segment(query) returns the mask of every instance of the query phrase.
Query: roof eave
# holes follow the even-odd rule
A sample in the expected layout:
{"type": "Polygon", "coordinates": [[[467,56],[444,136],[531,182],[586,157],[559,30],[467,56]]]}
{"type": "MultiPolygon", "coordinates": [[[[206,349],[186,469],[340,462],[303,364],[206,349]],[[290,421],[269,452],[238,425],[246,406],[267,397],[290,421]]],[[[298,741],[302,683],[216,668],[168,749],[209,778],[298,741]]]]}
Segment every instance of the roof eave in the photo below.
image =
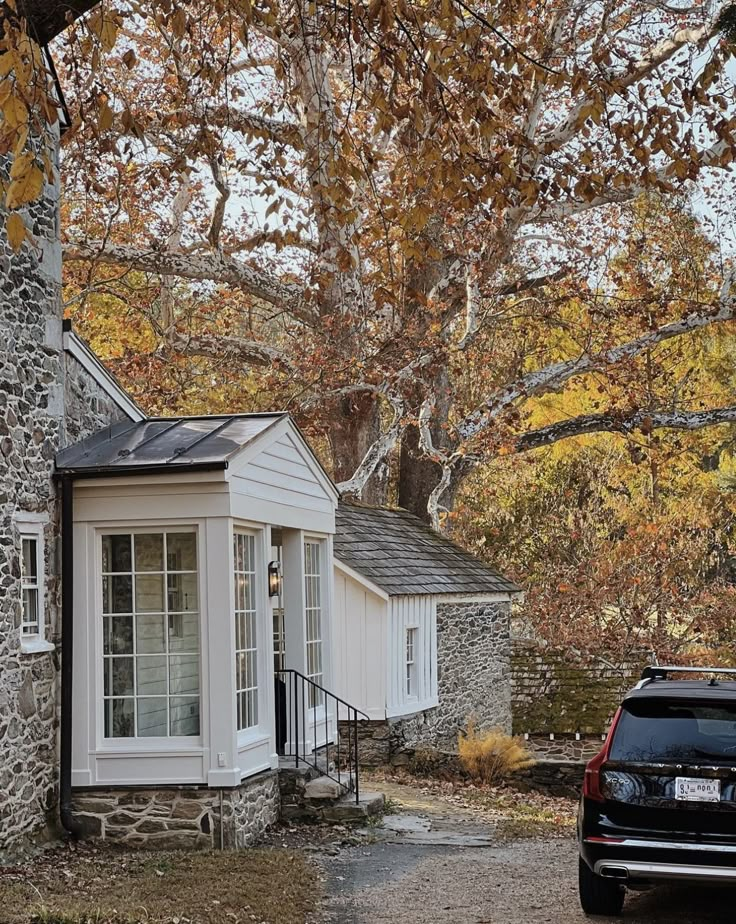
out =
{"type": "Polygon", "coordinates": [[[86,467],[56,467],[55,477],[70,477],[75,480],[101,478],[127,477],[133,475],[171,475],[183,473],[193,473],[223,471],[228,467],[227,461],[215,461],[217,462],[181,463],[171,463],[160,465],[115,465],[85,468],[86,467]]]}

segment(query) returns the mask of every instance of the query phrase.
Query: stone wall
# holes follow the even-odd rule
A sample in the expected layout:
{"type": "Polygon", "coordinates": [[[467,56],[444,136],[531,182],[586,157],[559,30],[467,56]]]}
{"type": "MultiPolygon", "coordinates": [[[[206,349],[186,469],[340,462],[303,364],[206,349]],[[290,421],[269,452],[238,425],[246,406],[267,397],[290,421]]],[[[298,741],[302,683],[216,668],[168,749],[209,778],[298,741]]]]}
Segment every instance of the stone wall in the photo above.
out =
{"type": "Polygon", "coordinates": [[[220,790],[196,787],[96,790],[92,792],[75,792],[73,799],[74,814],[81,824],[85,836],[119,843],[129,847],[174,848],[240,848],[250,845],[270,826],[280,818],[280,793],[276,771],[269,771],[246,781],[238,788],[222,790],[222,802],[220,790]]]}
{"type": "Polygon", "coordinates": [[[516,773],[508,781],[511,786],[523,792],[535,791],[554,796],[564,796],[575,799],[579,798],[582,789],[585,767],[585,761],[577,760],[543,760],[538,761],[532,766],[516,773]]]}
{"type": "MultiPolygon", "coordinates": [[[[63,349],[61,306],[61,252],[59,230],[58,186],[46,185],[43,198],[22,212],[33,241],[24,243],[18,255],[9,248],[4,230],[0,229],[0,481],[0,852],[18,847],[54,820],[56,803],[58,650],[33,653],[20,651],[21,602],[19,517],[45,518],[44,541],[46,551],[44,596],[45,640],[59,643],[59,595],[58,512],[52,475],[55,452],[65,444],[65,404],[69,412],[74,440],[108,423],[113,408],[92,396],[92,388],[79,388],[83,370],[72,370],[76,382],[65,397],[65,357],[63,349]]],[[[8,166],[0,160],[0,176],[5,174],[8,166]]]]}
{"type": "Polygon", "coordinates": [[[420,744],[440,748],[456,749],[458,736],[471,719],[480,731],[497,727],[507,731],[511,729],[510,648],[510,602],[442,602],[437,604],[438,706],[406,721],[392,733],[403,736],[405,747],[420,744]]]}
{"type": "Polygon", "coordinates": [[[64,387],[65,421],[64,445],[69,445],[116,421],[126,419],[126,415],[102,387],[92,378],[84,367],[70,354],[65,353],[65,378],[64,387]]]}

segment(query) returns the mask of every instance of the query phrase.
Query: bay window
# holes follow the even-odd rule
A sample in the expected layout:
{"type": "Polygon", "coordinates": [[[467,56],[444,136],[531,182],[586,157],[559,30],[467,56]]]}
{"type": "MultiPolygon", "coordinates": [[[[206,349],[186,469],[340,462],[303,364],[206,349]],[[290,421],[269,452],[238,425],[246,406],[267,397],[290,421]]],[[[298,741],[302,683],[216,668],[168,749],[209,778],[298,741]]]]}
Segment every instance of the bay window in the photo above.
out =
{"type": "Polygon", "coordinates": [[[110,738],[184,737],[200,735],[200,630],[196,531],[178,529],[160,531],[144,530],[102,535],[102,593],[104,737],[110,738]]]}

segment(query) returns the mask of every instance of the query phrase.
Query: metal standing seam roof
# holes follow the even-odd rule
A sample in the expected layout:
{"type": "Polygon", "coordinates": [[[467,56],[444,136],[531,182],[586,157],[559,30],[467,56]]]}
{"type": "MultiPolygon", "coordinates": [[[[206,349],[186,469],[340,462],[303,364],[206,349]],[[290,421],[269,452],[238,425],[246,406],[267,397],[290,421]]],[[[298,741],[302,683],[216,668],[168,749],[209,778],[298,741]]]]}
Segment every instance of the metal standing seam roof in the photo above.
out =
{"type": "Polygon", "coordinates": [[[166,471],[226,468],[231,457],[273,425],[289,415],[284,413],[272,413],[176,418],[150,418],[135,422],[125,421],[114,424],[59,452],[56,457],[56,467],[58,472],[82,475],[121,474],[165,469],[166,471]]]}
{"type": "Polygon", "coordinates": [[[437,533],[420,519],[406,510],[372,507],[356,503],[340,502],[336,514],[336,533],[334,537],[334,557],[365,577],[390,595],[420,595],[455,594],[476,595],[501,593],[514,594],[522,592],[518,586],[450,540],[437,533]]]}

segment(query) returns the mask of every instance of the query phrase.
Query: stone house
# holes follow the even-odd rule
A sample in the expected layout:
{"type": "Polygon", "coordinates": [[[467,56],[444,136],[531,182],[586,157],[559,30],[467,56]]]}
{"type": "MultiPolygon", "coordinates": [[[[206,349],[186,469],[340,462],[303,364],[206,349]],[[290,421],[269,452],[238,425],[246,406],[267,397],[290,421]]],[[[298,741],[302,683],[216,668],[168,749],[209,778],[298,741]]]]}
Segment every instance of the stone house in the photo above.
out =
{"type": "Polygon", "coordinates": [[[405,759],[406,753],[419,746],[447,750],[456,749],[458,736],[471,718],[479,729],[498,727],[511,732],[510,641],[511,605],[522,594],[519,587],[405,510],[378,508],[342,501],[338,504],[335,539],[335,638],[338,693],[368,716],[371,722],[362,729],[361,750],[363,761],[388,762],[405,759]]]}
{"type": "MultiPolygon", "coordinates": [[[[335,649],[335,581],[347,580],[381,600],[432,601],[414,639],[416,666],[406,658],[408,709],[404,715],[437,717],[416,725],[449,734],[451,702],[465,682],[473,684],[472,703],[480,704],[478,676],[494,682],[493,706],[482,717],[507,725],[507,694],[500,691],[506,666],[507,605],[515,586],[451,587],[445,596],[410,584],[399,597],[353,567],[347,550],[333,570],[338,493],[288,414],[148,419],[62,318],[58,178],[23,215],[34,241],[15,255],[0,232],[0,587],[0,853],[62,828],[133,844],[243,846],[279,816],[282,797],[278,770],[293,759],[333,781],[324,791],[358,797],[354,737],[341,745],[337,720],[360,718],[348,697],[338,697],[345,646],[335,649]],[[445,689],[463,644],[474,645],[474,668],[445,689]]],[[[70,6],[30,0],[24,8],[48,39],[66,23],[64,10],[90,8],[89,0],[70,6]]]]}

